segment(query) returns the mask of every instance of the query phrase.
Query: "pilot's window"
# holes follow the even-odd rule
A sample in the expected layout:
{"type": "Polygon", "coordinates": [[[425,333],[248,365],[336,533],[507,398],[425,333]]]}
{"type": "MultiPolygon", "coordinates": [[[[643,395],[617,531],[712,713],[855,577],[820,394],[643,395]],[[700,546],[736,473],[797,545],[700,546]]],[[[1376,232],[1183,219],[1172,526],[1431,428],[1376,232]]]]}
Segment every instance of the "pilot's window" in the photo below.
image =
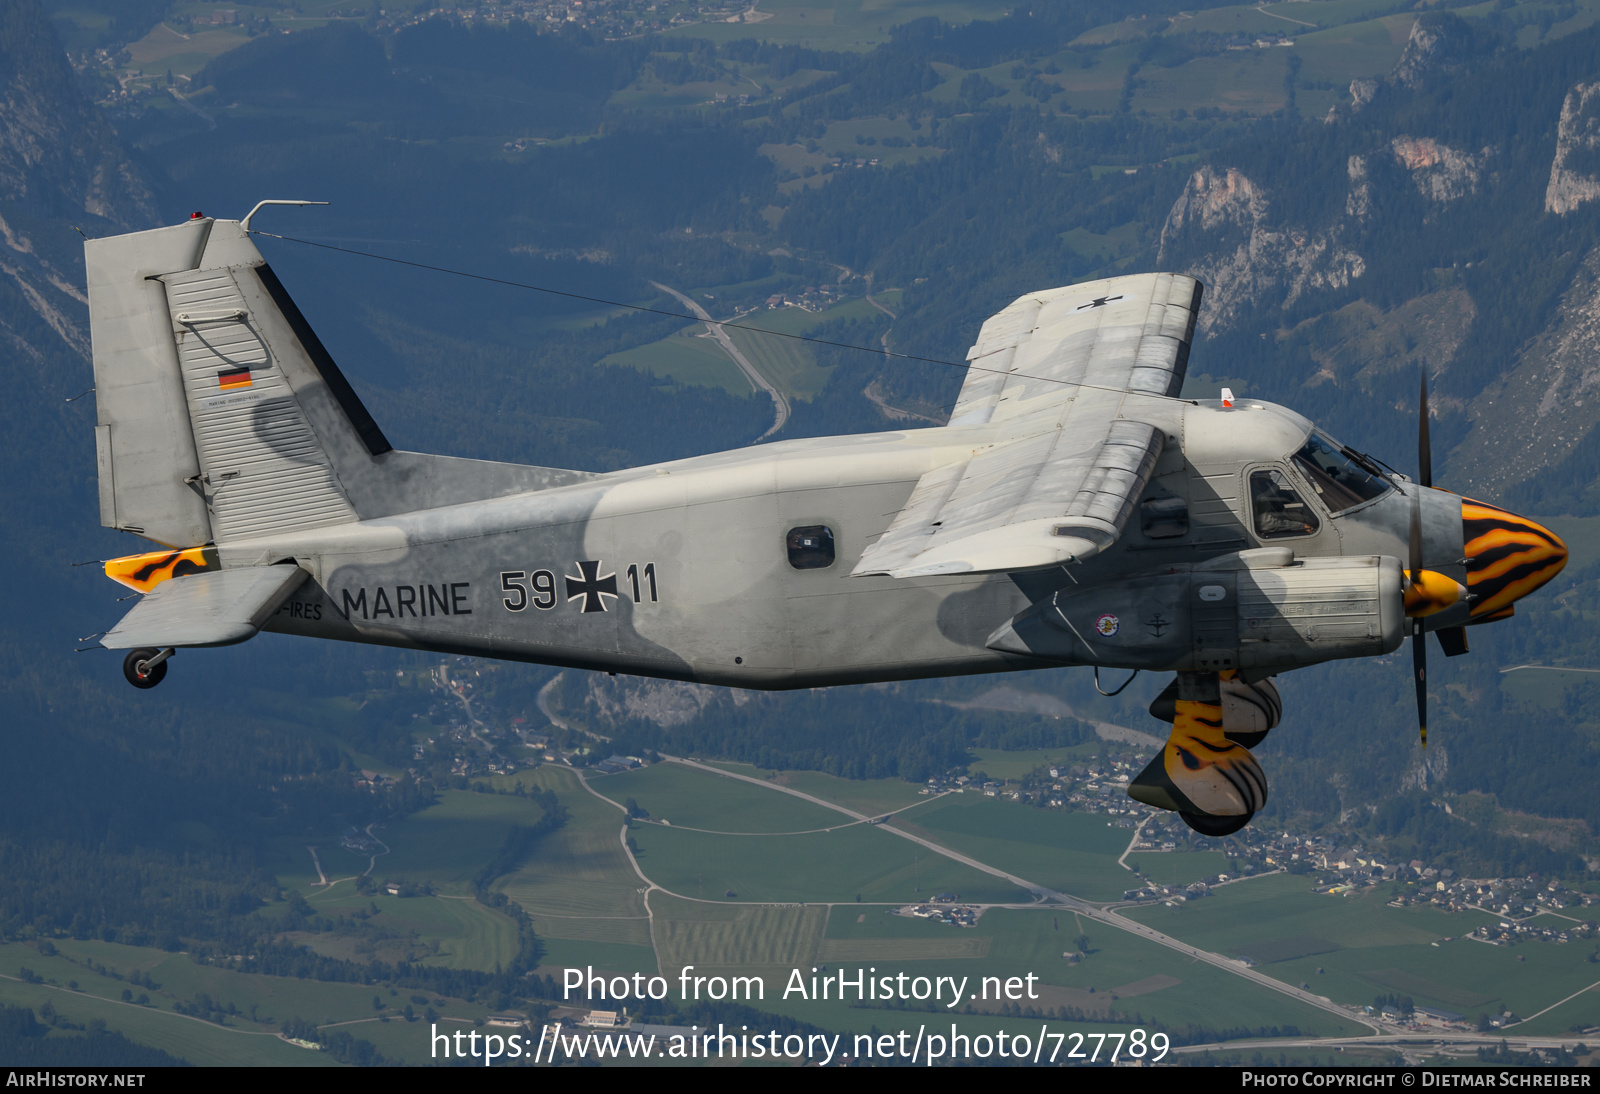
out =
{"type": "Polygon", "coordinates": [[[1250,490],[1256,533],[1262,539],[1268,539],[1308,535],[1317,532],[1320,525],[1316,516],[1284,473],[1278,470],[1258,470],[1250,474],[1250,490]]]}
{"type": "Polygon", "coordinates": [[[1302,448],[1293,456],[1293,461],[1305,476],[1329,511],[1336,513],[1377,497],[1392,489],[1392,484],[1374,468],[1364,466],[1327,438],[1313,433],[1302,448]]]}
{"type": "Polygon", "coordinates": [[[786,550],[790,565],[797,569],[809,569],[826,568],[834,562],[835,556],[834,535],[828,526],[817,525],[792,528],[786,535],[786,550]]]}
{"type": "Polygon", "coordinates": [[[1145,537],[1153,539],[1175,538],[1187,535],[1189,530],[1189,518],[1186,500],[1180,497],[1170,496],[1146,499],[1140,506],[1141,529],[1145,537]]]}

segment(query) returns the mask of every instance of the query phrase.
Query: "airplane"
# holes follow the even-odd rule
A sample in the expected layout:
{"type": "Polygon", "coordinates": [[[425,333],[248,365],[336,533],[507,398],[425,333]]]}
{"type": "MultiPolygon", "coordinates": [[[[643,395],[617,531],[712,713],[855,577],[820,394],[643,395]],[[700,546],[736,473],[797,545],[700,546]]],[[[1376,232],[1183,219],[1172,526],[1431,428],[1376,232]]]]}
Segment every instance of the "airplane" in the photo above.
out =
{"type": "Polygon", "coordinates": [[[251,216],[235,221],[195,215],[185,223],[86,242],[101,522],[161,546],[103,563],[106,575],[144,596],[100,641],[125,654],[124,675],[138,689],[160,684],[177,649],[233,645],[264,631],[755,689],[787,689],[1074,666],[1120,670],[1176,674],[1149,709],[1171,726],[1166,744],[1127,791],[1210,836],[1239,831],[1267,802],[1267,779],[1250,751],[1282,717],[1275,675],[1325,661],[1390,654],[1411,637],[1419,718],[1426,745],[1426,634],[1452,656],[1467,652],[1467,628],[1502,620],[1565,565],[1566,544],[1530,519],[1432,487],[1423,381],[1416,481],[1340,443],[1293,410],[1253,399],[1180,397],[1203,287],[1173,272],[1130,275],[1027,293],[983,323],[948,425],[776,442],[603,474],[396,451],[252,241],[251,216]]]}

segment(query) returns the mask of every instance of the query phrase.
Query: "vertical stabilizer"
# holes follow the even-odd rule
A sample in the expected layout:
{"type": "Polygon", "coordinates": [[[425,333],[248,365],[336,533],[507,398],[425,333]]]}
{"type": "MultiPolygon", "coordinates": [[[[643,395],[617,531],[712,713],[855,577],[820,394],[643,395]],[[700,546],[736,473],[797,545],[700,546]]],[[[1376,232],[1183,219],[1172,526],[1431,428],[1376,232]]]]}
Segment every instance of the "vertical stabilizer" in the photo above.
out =
{"type": "Polygon", "coordinates": [[[216,221],[196,268],[163,275],[171,326],[214,532],[219,541],[243,539],[280,531],[296,531],[360,519],[334,463],[363,463],[390,447],[236,221],[216,221]]]}
{"type": "Polygon", "coordinates": [[[591,477],[586,473],[395,451],[239,222],[198,217],[178,226],[91,241],[86,246],[98,411],[97,442],[102,522],[180,549],[296,531],[562,485],[591,477]]]}
{"type": "Polygon", "coordinates": [[[103,522],[181,548],[360,520],[351,490],[379,474],[373,462],[392,448],[238,222],[198,218],[180,226],[89,242],[87,249],[99,418],[97,433],[103,522]]]}

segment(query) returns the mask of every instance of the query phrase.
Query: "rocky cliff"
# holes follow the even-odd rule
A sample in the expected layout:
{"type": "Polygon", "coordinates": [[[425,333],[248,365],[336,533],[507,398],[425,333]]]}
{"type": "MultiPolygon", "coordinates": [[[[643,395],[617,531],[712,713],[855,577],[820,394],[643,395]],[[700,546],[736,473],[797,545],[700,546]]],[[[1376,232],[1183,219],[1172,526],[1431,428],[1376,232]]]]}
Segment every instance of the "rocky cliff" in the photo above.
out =
{"type": "Polygon", "coordinates": [[[1476,48],[1475,34],[1469,23],[1450,12],[1430,12],[1419,17],[1413,26],[1405,48],[1390,77],[1394,83],[1411,88],[1417,87],[1433,74],[1456,68],[1468,59],[1476,48]]]}
{"type": "Polygon", "coordinates": [[[76,355],[88,356],[88,342],[82,318],[81,238],[75,227],[91,235],[152,226],[157,216],[151,187],[123,149],[116,134],[79,89],[46,16],[34,0],[15,0],[0,5],[0,285],[10,289],[0,311],[0,336],[15,350],[34,360],[56,339],[76,355]],[[41,340],[35,320],[55,335],[41,340]]]}
{"type": "Polygon", "coordinates": [[[1161,231],[1158,265],[1175,265],[1201,279],[1207,286],[1206,307],[1198,323],[1207,332],[1224,332],[1255,309],[1287,309],[1310,293],[1345,288],[1365,274],[1368,263],[1360,251],[1362,232],[1385,183],[1393,193],[1397,177],[1406,178],[1426,202],[1420,219],[1428,223],[1437,208],[1476,195],[1495,149],[1466,152],[1429,137],[1401,135],[1370,151],[1346,158],[1347,189],[1342,214],[1321,225],[1286,223],[1276,216],[1268,190],[1237,169],[1207,166],[1195,171],[1171,209],[1161,231]]]}
{"type": "Polygon", "coordinates": [[[1569,91],[1563,104],[1558,125],[1557,143],[1545,197],[1546,212],[1565,215],[1584,203],[1600,197],[1600,83],[1579,83],[1569,91]]]}
{"type": "Polygon", "coordinates": [[[1488,147],[1475,154],[1466,153],[1449,147],[1431,138],[1406,136],[1397,136],[1389,144],[1397,162],[1409,172],[1419,193],[1434,202],[1450,202],[1476,193],[1483,170],[1494,151],[1488,147]]]}
{"type": "Polygon", "coordinates": [[[1366,271],[1364,258],[1343,244],[1341,226],[1321,231],[1276,222],[1267,194],[1239,170],[1203,167],[1196,171],[1168,215],[1161,232],[1158,264],[1164,268],[1181,254],[1196,256],[1183,267],[1207,285],[1206,306],[1198,322],[1204,330],[1223,330],[1233,325],[1247,310],[1262,306],[1288,307],[1308,291],[1343,287],[1366,271]]]}
{"type": "Polygon", "coordinates": [[[1494,501],[1510,487],[1559,463],[1600,424],[1600,250],[1597,246],[1583,261],[1544,331],[1523,348],[1506,374],[1482,392],[1469,409],[1475,428],[1448,462],[1453,488],[1494,501]]]}

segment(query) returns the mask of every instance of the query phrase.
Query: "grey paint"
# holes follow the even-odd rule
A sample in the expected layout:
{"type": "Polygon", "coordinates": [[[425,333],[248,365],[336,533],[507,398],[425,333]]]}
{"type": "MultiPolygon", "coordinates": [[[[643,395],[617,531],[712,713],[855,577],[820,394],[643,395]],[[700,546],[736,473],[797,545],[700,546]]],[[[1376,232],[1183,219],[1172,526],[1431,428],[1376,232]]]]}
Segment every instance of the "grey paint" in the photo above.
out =
{"type": "Polygon", "coordinates": [[[198,647],[232,645],[254,637],[265,620],[306,579],[306,572],[291,564],[209,572],[164,582],[143,598],[101,642],[111,649],[176,646],[198,647]]]}
{"type": "MultiPolygon", "coordinates": [[[[788,441],[601,475],[387,451],[375,457],[254,271],[262,259],[236,223],[152,232],[161,246],[105,245],[94,265],[103,283],[123,284],[131,275],[116,264],[165,264],[166,292],[132,292],[104,338],[127,344],[104,358],[113,388],[129,376],[170,380],[170,402],[185,426],[166,447],[131,457],[117,445],[120,430],[143,428],[129,401],[107,403],[112,448],[104,461],[119,522],[163,520],[184,547],[214,535],[224,574],[288,566],[309,576],[280,602],[260,599],[263,630],[760,688],[788,688],[1112,661],[1092,639],[1078,650],[1044,614],[1060,605],[1081,632],[1084,613],[1182,609],[1186,639],[1178,653],[1141,650],[1138,663],[1182,668],[1241,651],[1239,603],[1252,596],[1289,614],[1308,599],[1355,601],[1346,645],[1299,631],[1278,633],[1273,655],[1252,664],[1300,663],[1389,647],[1397,593],[1382,584],[1405,552],[1410,498],[1398,490],[1338,517],[1325,513],[1318,532],[1256,555],[1244,477],[1257,466],[1284,470],[1312,426],[1291,410],[1254,402],[1234,408],[1177,398],[1198,289],[1190,279],[1148,274],[1029,295],[988,323],[969,359],[990,363],[970,377],[949,427],[788,441]],[[227,419],[206,417],[216,370],[248,356],[258,400],[227,419]],[[794,569],[784,547],[788,529],[823,524],[834,531],[836,558],[826,569],[794,569]],[[1136,513],[1145,498],[1179,498],[1188,506],[1188,530],[1172,539],[1146,534],[1136,513]],[[925,532],[892,542],[919,522],[948,531],[952,549],[920,576],[887,576],[864,557],[898,552],[903,575],[940,549],[925,532]],[[176,502],[200,496],[181,480],[204,469],[215,519],[170,520],[176,502]],[[1249,561],[1286,555],[1304,579],[1254,577],[1249,561]],[[1036,560],[1092,533],[1094,552],[1066,551],[1070,565],[1039,566],[1036,560]],[[231,510],[216,494],[255,482],[256,495],[231,510]],[[1212,585],[1226,590],[1226,602],[1188,603],[1212,585]],[[178,387],[180,353],[190,363],[188,396],[178,387]]],[[[161,585],[196,617],[163,638],[134,610],[141,642],[166,645],[225,629],[231,617],[182,594],[205,574],[161,585]]],[[[1461,555],[1459,505],[1431,492],[1424,508],[1430,567],[1442,568],[1461,555]]]]}

